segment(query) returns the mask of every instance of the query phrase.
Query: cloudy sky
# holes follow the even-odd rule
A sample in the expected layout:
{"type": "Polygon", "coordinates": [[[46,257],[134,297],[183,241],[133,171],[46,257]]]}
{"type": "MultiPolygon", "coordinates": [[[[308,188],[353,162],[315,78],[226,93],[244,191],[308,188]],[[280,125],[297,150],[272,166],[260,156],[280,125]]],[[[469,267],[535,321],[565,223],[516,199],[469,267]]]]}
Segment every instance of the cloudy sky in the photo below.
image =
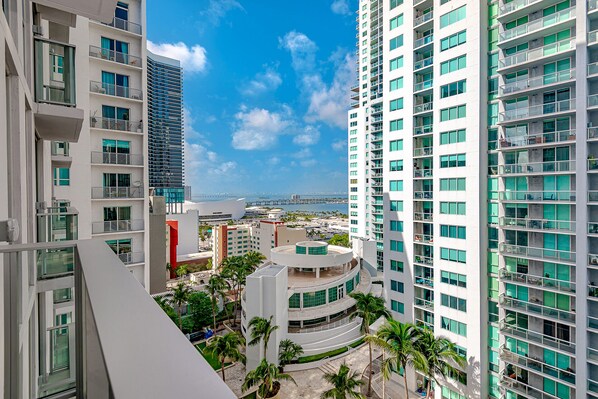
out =
{"type": "Polygon", "coordinates": [[[181,60],[185,71],[184,86],[187,184],[193,185],[193,195],[223,193],[238,194],[273,193],[331,193],[347,191],[346,112],[349,102],[349,87],[355,83],[355,12],[358,0],[169,0],[168,2],[148,1],[148,46],[153,52],[181,60]]]}

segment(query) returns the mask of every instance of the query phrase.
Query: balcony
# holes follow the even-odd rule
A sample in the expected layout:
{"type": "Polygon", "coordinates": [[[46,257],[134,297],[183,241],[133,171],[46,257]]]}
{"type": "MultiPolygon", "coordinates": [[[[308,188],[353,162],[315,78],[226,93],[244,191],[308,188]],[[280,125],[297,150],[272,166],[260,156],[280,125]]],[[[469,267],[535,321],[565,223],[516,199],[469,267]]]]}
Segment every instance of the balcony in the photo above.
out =
{"type": "Polygon", "coordinates": [[[594,45],[594,44],[598,43],[598,30],[594,30],[594,31],[588,33],[588,46],[594,45]]]}
{"type": "Polygon", "coordinates": [[[0,251],[15,291],[5,291],[2,301],[8,308],[4,325],[15,345],[7,345],[3,360],[6,367],[14,373],[13,378],[7,379],[4,387],[11,397],[19,397],[23,384],[33,384],[37,397],[86,398],[94,397],[137,398],[195,397],[199,391],[208,397],[232,399],[236,397],[174,324],[165,315],[131,273],[126,270],[106,244],[95,240],[84,240],[59,243],[10,245],[3,247],[0,251]],[[73,322],[56,326],[52,318],[39,324],[41,333],[19,338],[24,315],[33,314],[31,321],[37,320],[37,313],[29,311],[41,294],[55,295],[62,287],[74,289],[73,322]],[[183,381],[173,385],[167,379],[154,377],[167,375],[174,369],[178,369],[183,381]],[[31,363],[30,367],[24,367],[19,355],[23,349],[19,343],[26,347],[31,363]],[[31,259],[39,269],[37,280],[29,281],[36,273],[28,272],[31,259]],[[50,259],[62,261],[54,264],[52,269],[46,267],[50,259]],[[30,284],[35,284],[32,295],[22,289],[32,290],[30,284]],[[169,345],[155,345],[166,341],[169,345]]]}
{"type": "Polygon", "coordinates": [[[92,191],[91,195],[92,199],[143,199],[145,195],[144,188],[141,186],[137,187],[92,187],[92,191]]]}
{"type": "Polygon", "coordinates": [[[542,317],[553,319],[559,321],[570,323],[575,323],[575,315],[574,311],[567,311],[549,307],[542,305],[542,300],[533,298],[529,302],[509,297],[502,293],[499,297],[499,302],[502,306],[510,308],[516,311],[523,311],[532,315],[539,315],[542,317]]]}
{"type": "Polygon", "coordinates": [[[141,90],[135,89],[129,87],[116,85],[103,82],[90,81],[90,92],[95,93],[124,98],[141,101],[143,98],[141,90]]]}
{"type": "Polygon", "coordinates": [[[413,171],[413,177],[416,178],[429,178],[433,177],[433,171],[432,169],[428,169],[420,170],[417,169],[413,171]]]}
{"type": "Polygon", "coordinates": [[[429,212],[414,212],[413,217],[414,217],[414,221],[418,221],[431,222],[433,221],[433,213],[429,212]]]}
{"type": "Polygon", "coordinates": [[[544,346],[554,348],[568,353],[575,354],[575,343],[563,340],[556,337],[545,335],[539,332],[531,331],[513,324],[506,323],[503,319],[499,323],[500,332],[507,335],[544,346]]]}
{"type": "Polygon", "coordinates": [[[50,207],[42,208],[37,214],[37,240],[40,242],[52,242],[76,240],[78,237],[78,212],[75,208],[69,207],[50,207]]]}
{"type": "MultiPolygon", "coordinates": [[[[502,150],[506,150],[510,148],[517,149],[524,147],[535,146],[541,144],[554,144],[575,141],[576,137],[576,132],[573,130],[567,130],[563,131],[533,134],[503,138],[499,139],[499,148],[502,150]]],[[[598,139],[598,129],[595,129],[596,136],[598,139]]],[[[588,135],[589,135],[592,128],[588,128],[588,135]]]]}
{"type": "Polygon", "coordinates": [[[510,2],[501,2],[499,6],[498,13],[499,17],[504,15],[527,7],[532,5],[541,3],[543,0],[515,0],[510,2]]]}
{"type": "Polygon", "coordinates": [[[561,399],[556,396],[549,394],[542,389],[536,388],[531,386],[527,384],[528,378],[523,379],[523,376],[517,375],[514,373],[515,375],[508,376],[504,372],[501,372],[500,386],[505,388],[518,394],[526,398],[543,399],[561,399]]]}
{"type": "Polygon", "coordinates": [[[506,229],[516,229],[540,231],[555,232],[553,231],[574,233],[576,228],[576,221],[562,220],[534,219],[526,218],[504,217],[499,217],[499,225],[506,229]]]}
{"type": "Polygon", "coordinates": [[[429,156],[433,155],[433,146],[428,147],[414,148],[413,152],[413,156],[416,157],[429,156]]]}
{"type": "Polygon", "coordinates": [[[56,166],[69,167],[72,162],[72,158],[70,155],[70,149],[69,142],[61,141],[51,141],[51,160],[52,164],[56,166]]]}
{"type": "Polygon", "coordinates": [[[499,271],[499,278],[502,280],[512,282],[518,284],[530,286],[532,288],[544,288],[552,290],[557,290],[561,292],[567,292],[574,293],[576,290],[576,286],[574,282],[568,282],[541,276],[537,276],[509,271],[502,267],[499,271]]]}
{"type": "Polygon", "coordinates": [[[419,135],[423,135],[432,134],[433,132],[433,126],[431,123],[430,125],[426,125],[414,126],[413,130],[413,134],[417,136],[419,135]]]}
{"type": "Polygon", "coordinates": [[[504,97],[521,93],[537,89],[542,89],[547,86],[551,86],[559,84],[563,84],[575,81],[575,69],[571,69],[569,70],[552,73],[507,83],[503,85],[499,86],[499,96],[504,97]]]}
{"type": "Polygon", "coordinates": [[[575,38],[569,39],[520,52],[510,56],[499,58],[499,69],[506,69],[508,68],[517,67],[530,62],[541,62],[543,59],[556,56],[563,53],[575,50],[575,38]]]}
{"type": "Polygon", "coordinates": [[[428,102],[426,103],[414,105],[413,112],[413,114],[419,114],[433,111],[433,102],[428,102]]]}
{"type": "Polygon", "coordinates": [[[434,302],[421,298],[415,297],[414,300],[414,305],[421,308],[428,310],[433,309],[434,305],[434,302]]]}
{"type": "Polygon", "coordinates": [[[566,160],[562,161],[555,161],[541,162],[523,163],[503,165],[499,165],[499,175],[520,175],[531,174],[568,173],[575,173],[575,168],[576,162],[571,160],[566,160]]]}
{"type": "Polygon", "coordinates": [[[598,191],[596,190],[589,190],[588,193],[588,202],[593,205],[596,205],[598,202],[598,191]]]}
{"type": "Polygon", "coordinates": [[[416,263],[428,266],[432,266],[434,265],[432,257],[421,255],[414,255],[414,263],[416,263]]]}
{"type": "Polygon", "coordinates": [[[500,33],[498,43],[500,45],[507,41],[508,41],[537,32],[541,31],[553,26],[575,18],[575,7],[571,7],[569,8],[547,16],[533,20],[527,23],[523,24],[511,29],[506,30],[500,33]]]}
{"type": "Polygon", "coordinates": [[[417,71],[428,67],[433,65],[433,56],[431,56],[414,62],[414,71],[417,71]]]}
{"type": "Polygon", "coordinates": [[[532,202],[576,202],[576,191],[529,191],[507,190],[505,191],[499,191],[499,200],[507,202],[513,201],[532,202]]]}
{"type": "Polygon", "coordinates": [[[112,22],[103,24],[112,27],[138,35],[142,35],[142,28],[140,24],[134,23],[127,20],[116,17],[114,17],[112,22]]]}
{"type": "Polygon", "coordinates": [[[132,220],[116,220],[108,221],[92,222],[92,234],[114,233],[125,232],[144,231],[144,219],[134,219],[132,220]]]}
{"type": "Polygon", "coordinates": [[[111,130],[128,132],[132,132],[143,133],[143,126],[142,121],[133,121],[122,119],[109,118],[90,116],[90,128],[111,130]]]}
{"type": "Polygon", "coordinates": [[[499,123],[522,121],[528,119],[541,119],[546,116],[571,112],[575,112],[575,99],[568,99],[554,102],[535,105],[527,107],[516,108],[499,113],[499,123]]]}
{"type": "Polygon", "coordinates": [[[425,23],[426,22],[431,21],[433,18],[433,11],[431,11],[427,13],[417,17],[414,19],[413,26],[414,28],[425,23]]]}
{"type": "Polygon", "coordinates": [[[534,359],[527,356],[519,355],[507,349],[503,344],[500,349],[500,355],[501,359],[508,363],[512,364],[555,378],[557,378],[570,384],[575,384],[575,371],[568,367],[566,370],[555,367],[548,364],[542,359],[538,358],[534,359]]]}
{"type": "Polygon", "coordinates": [[[432,89],[433,87],[433,79],[430,79],[425,81],[419,82],[414,82],[414,93],[432,89]]]}
{"type": "Polygon", "coordinates": [[[123,264],[127,265],[143,263],[144,261],[144,253],[142,252],[125,252],[123,253],[117,254],[117,256],[123,264]]]}
{"type": "Polygon", "coordinates": [[[434,240],[434,236],[429,234],[421,234],[415,233],[414,236],[414,241],[415,243],[432,244],[434,240]]]}
{"type": "Polygon", "coordinates": [[[134,67],[141,68],[142,66],[142,62],[141,58],[130,54],[102,48],[96,46],[90,45],[89,48],[89,56],[95,58],[114,62],[134,67]]]}
{"type": "Polygon", "coordinates": [[[109,152],[91,152],[91,164],[101,164],[122,165],[143,166],[143,156],[139,154],[119,153],[109,152]]]}
{"type": "Polygon", "coordinates": [[[598,172],[598,161],[595,159],[588,159],[587,162],[587,169],[589,173],[593,173],[598,172]]]}
{"type": "Polygon", "coordinates": [[[434,284],[433,282],[433,278],[430,276],[415,275],[414,278],[414,284],[420,285],[425,287],[426,288],[433,288],[434,284]]]}
{"type": "Polygon", "coordinates": [[[428,200],[433,199],[433,191],[414,191],[414,196],[413,198],[417,200],[428,200]]]}
{"type": "Polygon", "coordinates": [[[420,38],[418,38],[414,40],[413,49],[416,50],[419,48],[429,44],[433,42],[433,34],[431,34],[420,38]]]}
{"type": "Polygon", "coordinates": [[[75,47],[68,44],[49,40],[36,38],[34,42],[34,81],[36,109],[34,110],[36,130],[42,139],[48,140],[74,142],[78,141],[84,117],[83,110],[76,108],[76,90],[75,47]]]}
{"type": "Polygon", "coordinates": [[[499,243],[499,252],[506,256],[515,256],[527,258],[534,260],[544,261],[545,260],[555,260],[559,262],[571,263],[575,262],[576,252],[554,249],[538,248],[521,245],[516,245],[504,243],[499,243]]]}

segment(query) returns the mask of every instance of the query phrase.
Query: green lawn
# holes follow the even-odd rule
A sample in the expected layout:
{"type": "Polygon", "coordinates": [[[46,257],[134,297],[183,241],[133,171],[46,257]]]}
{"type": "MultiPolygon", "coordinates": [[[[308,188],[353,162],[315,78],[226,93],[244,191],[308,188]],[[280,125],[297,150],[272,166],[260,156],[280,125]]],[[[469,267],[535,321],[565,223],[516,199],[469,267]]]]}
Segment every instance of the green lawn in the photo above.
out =
{"type": "MultiPolygon", "coordinates": [[[[344,353],[348,351],[348,347],[344,347],[340,348],[327,352],[321,354],[301,357],[296,360],[296,363],[302,364],[316,361],[321,360],[328,357],[332,357],[344,353]]],[[[364,341],[363,337],[357,341],[349,345],[349,347],[354,348],[359,347],[364,341]]]]}
{"type": "MultiPolygon", "coordinates": [[[[219,370],[221,367],[221,365],[217,358],[212,355],[213,354],[204,353],[204,348],[205,350],[206,345],[205,341],[195,345],[196,348],[202,355],[211,366],[214,370],[219,370]]],[[[225,367],[231,364],[229,363],[225,363],[225,367]]]]}

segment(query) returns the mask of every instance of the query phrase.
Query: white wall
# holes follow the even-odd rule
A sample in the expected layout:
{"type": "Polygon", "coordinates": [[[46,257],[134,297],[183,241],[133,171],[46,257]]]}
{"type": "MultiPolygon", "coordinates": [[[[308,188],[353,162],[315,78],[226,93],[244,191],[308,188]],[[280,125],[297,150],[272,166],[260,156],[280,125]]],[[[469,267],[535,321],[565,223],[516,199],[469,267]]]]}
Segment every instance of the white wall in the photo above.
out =
{"type": "Polygon", "coordinates": [[[189,210],[185,213],[179,214],[168,214],[166,220],[176,220],[178,223],[178,238],[177,255],[184,255],[199,252],[199,246],[198,229],[199,225],[198,220],[198,210],[189,210]]]}

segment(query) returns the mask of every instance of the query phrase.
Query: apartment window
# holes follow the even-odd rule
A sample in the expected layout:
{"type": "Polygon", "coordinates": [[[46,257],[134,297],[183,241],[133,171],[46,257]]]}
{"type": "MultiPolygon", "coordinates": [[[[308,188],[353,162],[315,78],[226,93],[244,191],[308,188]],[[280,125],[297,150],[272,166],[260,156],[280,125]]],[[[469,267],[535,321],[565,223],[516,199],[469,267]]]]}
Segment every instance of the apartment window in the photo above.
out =
{"type": "Polygon", "coordinates": [[[125,207],[104,207],[104,221],[131,221],[131,206],[125,207]]]}
{"type": "Polygon", "coordinates": [[[455,286],[466,288],[467,285],[466,280],[466,275],[456,273],[447,271],[441,271],[441,283],[443,283],[455,286]]]}
{"type": "Polygon", "coordinates": [[[70,169],[68,168],[53,168],[53,182],[54,186],[69,186],[70,184],[70,169]]]}
{"type": "Polygon", "coordinates": [[[401,200],[391,200],[390,203],[390,210],[393,211],[403,211],[403,201],[401,200]]]}
{"type": "Polygon", "coordinates": [[[131,174],[113,173],[103,173],[103,187],[130,187],[131,179],[131,174]]]}
{"type": "Polygon", "coordinates": [[[392,280],[391,281],[391,290],[396,292],[403,293],[404,293],[404,283],[398,281],[392,280]]]}
{"type": "Polygon", "coordinates": [[[440,156],[440,167],[443,168],[462,167],[466,166],[466,156],[463,152],[463,154],[453,154],[440,156]]]}
{"type": "Polygon", "coordinates": [[[326,304],[326,290],[319,290],[321,291],[303,293],[303,308],[307,308],[312,307],[321,306],[326,304]]]}
{"type": "MultiPolygon", "coordinates": [[[[129,76],[125,75],[122,75],[110,72],[102,71],[102,94],[106,94],[116,96],[129,98],[129,76]]],[[[97,90],[101,89],[98,86],[97,90]]]]}
{"type": "Polygon", "coordinates": [[[355,135],[357,134],[357,130],[356,129],[352,129],[351,131],[350,129],[350,135],[355,135]]]}
{"type": "MultiPolygon", "coordinates": [[[[466,399],[466,397],[452,390],[445,386],[443,386],[441,390],[442,395],[442,399],[466,399]]],[[[450,0],[444,0],[445,2],[450,0]]]]}
{"type": "Polygon", "coordinates": [[[390,60],[390,71],[396,70],[397,69],[403,67],[403,56],[399,56],[390,60]]]}
{"type": "Polygon", "coordinates": [[[395,220],[391,220],[390,223],[390,231],[401,232],[403,231],[403,222],[401,221],[395,220]]]}
{"type": "Polygon", "coordinates": [[[349,144],[353,144],[357,143],[357,138],[351,138],[349,142],[351,143],[349,144]]]}
{"type": "Polygon", "coordinates": [[[458,129],[460,130],[455,130],[443,132],[440,133],[440,143],[441,145],[458,143],[465,142],[466,138],[466,129],[458,129]]]}
{"type": "MultiPolygon", "coordinates": [[[[105,105],[102,105],[102,128],[106,129],[119,130],[129,130],[128,124],[130,115],[130,111],[128,108],[124,108],[105,105]]],[[[93,118],[92,121],[93,124],[93,118]]]]}
{"type": "Polygon", "coordinates": [[[403,35],[400,35],[396,37],[391,39],[390,40],[390,49],[391,51],[400,47],[403,45],[403,35]]]}
{"type": "Polygon", "coordinates": [[[388,183],[390,183],[390,191],[403,191],[403,180],[392,180],[388,183]]]}
{"type": "Polygon", "coordinates": [[[401,14],[395,17],[390,20],[390,30],[392,30],[402,25],[403,23],[403,14],[401,14]]]}
{"type": "Polygon", "coordinates": [[[440,29],[450,25],[462,20],[466,18],[466,5],[463,6],[451,11],[440,16],[440,29]]]}
{"type": "Polygon", "coordinates": [[[441,225],[440,227],[442,237],[462,239],[466,239],[466,227],[464,226],[448,225],[441,225]]]}
{"type": "Polygon", "coordinates": [[[350,151],[357,151],[358,147],[356,146],[351,146],[350,149],[350,151]]]}
{"type": "Polygon", "coordinates": [[[350,156],[350,160],[357,160],[358,156],[357,154],[351,154],[350,156]]]}
{"type": "Polygon", "coordinates": [[[398,139],[400,140],[394,140],[390,141],[390,151],[398,151],[403,150],[403,139],[398,139]]]}
{"type": "Polygon", "coordinates": [[[440,191],[465,191],[466,183],[466,179],[464,178],[443,178],[445,179],[440,179],[440,191]]]}
{"type": "Polygon", "coordinates": [[[403,109],[403,98],[399,98],[397,99],[391,100],[389,104],[390,106],[390,111],[400,110],[403,109]]]}
{"type": "Polygon", "coordinates": [[[441,328],[443,329],[462,336],[465,337],[467,336],[467,328],[466,324],[450,319],[446,317],[441,317],[441,328]]]}
{"type": "Polygon", "coordinates": [[[101,42],[102,54],[106,53],[109,58],[118,62],[128,63],[127,57],[125,56],[129,54],[129,44],[118,40],[112,39],[105,37],[101,37],[101,42]]]}
{"type": "Polygon", "coordinates": [[[466,42],[466,31],[464,30],[454,34],[442,39],[441,38],[440,47],[441,52],[458,46],[466,42]]]}
{"type": "Polygon", "coordinates": [[[390,240],[390,250],[396,252],[404,252],[404,245],[403,241],[394,240],[390,240]]]}
{"type": "Polygon", "coordinates": [[[125,259],[130,260],[130,256],[123,255],[124,254],[130,254],[132,251],[132,239],[120,239],[118,240],[107,240],[106,243],[114,252],[114,253],[118,255],[122,255],[125,259]]]}
{"type": "Polygon", "coordinates": [[[441,294],[441,305],[447,307],[464,312],[466,312],[466,300],[464,299],[449,295],[443,294],[441,294]]]}
{"type": "Polygon", "coordinates": [[[390,121],[390,129],[391,133],[393,131],[403,130],[403,119],[396,119],[398,120],[394,120],[390,121]]]}
{"type": "Polygon", "coordinates": [[[350,115],[350,119],[358,118],[357,117],[357,113],[351,113],[350,115]]]}
{"type": "Polygon", "coordinates": [[[404,303],[395,300],[391,300],[391,310],[399,313],[404,314],[404,303]]]}
{"type": "Polygon", "coordinates": [[[356,168],[357,166],[357,162],[351,162],[350,165],[351,168],[356,168]]]}
{"type": "Polygon", "coordinates": [[[441,109],[440,116],[441,121],[448,121],[462,118],[466,117],[466,105],[465,104],[443,109],[441,109]]]}
{"type": "Polygon", "coordinates": [[[463,80],[451,83],[441,86],[440,89],[441,98],[445,98],[465,93],[466,89],[466,80],[463,80]]]}
{"type": "Polygon", "coordinates": [[[390,161],[390,171],[403,171],[403,160],[392,160],[394,161],[390,161]]]}
{"type": "Polygon", "coordinates": [[[465,215],[466,213],[466,206],[465,202],[440,202],[440,213],[442,214],[461,215],[465,215]]]}
{"type": "Polygon", "coordinates": [[[391,10],[402,4],[403,4],[403,0],[390,0],[390,10],[391,10]]]}
{"type": "Polygon", "coordinates": [[[466,263],[466,252],[467,251],[448,248],[442,248],[441,246],[441,259],[453,262],[460,263],[466,263]]]}
{"type": "Polygon", "coordinates": [[[390,80],[390,83],[389,90],[392,91],[403,88],[403,77],[401,77],[394,79],[390,80]]]}
{"type": "MultiPolygon", "coordinates": [[[[117,2],[117,5],[115,11],[115,16],[118,20],[123,21],[128,21],[128,4],[121,2],[117,2]]],[[[117,22],[116,20],[115,23],[117,22]]]]}
{"type": "Polygon", "coordinates": [[[390,262],[391,271],[400,272],[402,273],[404,270],[404,263],[400,261],[392,260],[390,262]]]}

